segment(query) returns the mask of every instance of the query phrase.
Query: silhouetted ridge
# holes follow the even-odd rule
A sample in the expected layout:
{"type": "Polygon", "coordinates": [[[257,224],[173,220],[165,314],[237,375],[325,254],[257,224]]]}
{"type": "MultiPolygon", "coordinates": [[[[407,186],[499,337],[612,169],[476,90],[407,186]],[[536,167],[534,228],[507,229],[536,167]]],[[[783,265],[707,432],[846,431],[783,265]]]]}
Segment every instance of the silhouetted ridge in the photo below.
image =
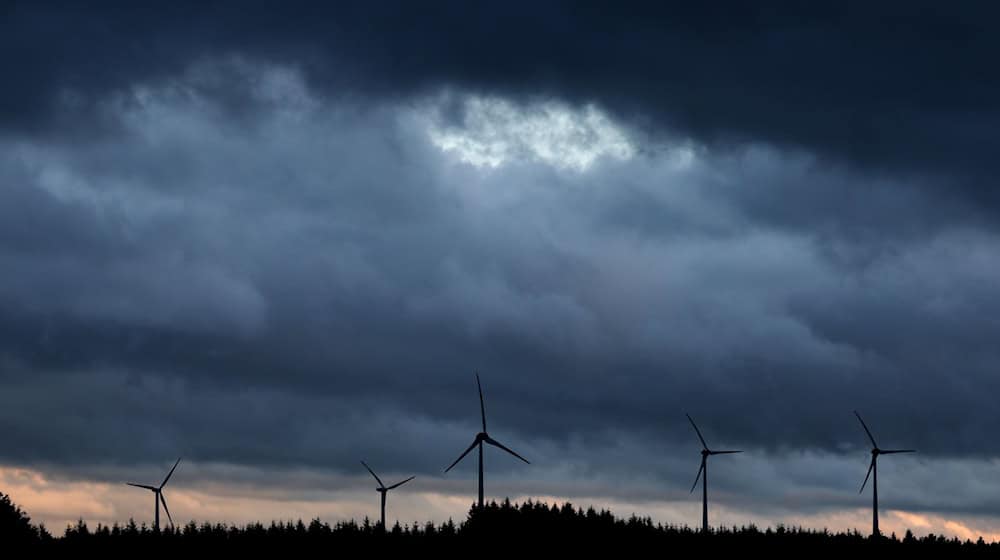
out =
{"type": "Polygon", "coordinates": [[[52,538],[43,525],[35,526],[31,524],[29,515],[12,501],[10,497],[0,491],[0,545],[8,546],[13,545],[24,545],[43,542],[52,538]]]}
{"type": "MultiPolygon", "coordinates": [[[[467,519],[461,523],[397,523],[383,534],[378,523],[367,518],[330,524],[320,521],[274,521],[266,525],[258,522],[241,526],[192,522],[157,532],[151,527],[130,522],[91,529],[82,521],[67,527],[62,539],[34,539],[36,545],[56,552],[77,553],[81,551],[134,553],[196,551],[200,554],[241,552],[286,554],[291,550],[342,554],[348,551],[396,550],[410,552],[468,552],[470,542],[496,548],[503,546],[530,546],[532,551],[594,552],[598,545],[614,546],[616,551],[640,551],[655,546],[674,555],[706,550],[734,554],[765,553],[769,555],[836,554],[869,553],[875,547],[890,552],[932,553],[946,557],[997,554],[1000,544],[966,541],[934,535],[918,538],[908,532],[901,540],[895,536],[875,540],[855,530],[844,533],[781,526],[762,530],[754,526],[712,528],[707,535],[698,528],[654,523],[649,517],[618,518],[607,510],[575,508],[571,503],[551,505],[530,500],[520,504],[507,501],[486,503],[482,508],[472,505],[467,519]]],[[[24,522],[17,522],[23,527],[28,517],[21,512],[24,522]]]]}

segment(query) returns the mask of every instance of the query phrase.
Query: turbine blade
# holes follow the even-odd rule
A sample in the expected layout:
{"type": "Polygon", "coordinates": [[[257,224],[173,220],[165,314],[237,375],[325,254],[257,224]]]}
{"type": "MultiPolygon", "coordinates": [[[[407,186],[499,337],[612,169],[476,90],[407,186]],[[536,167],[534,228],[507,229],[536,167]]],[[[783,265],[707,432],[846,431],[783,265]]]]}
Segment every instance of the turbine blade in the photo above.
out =
{"type": "Polygon", "coordinates": [[[691,489],[690,493],[693,493],[696,487],[704,469],[705,469],[706,460],[703,456],[701,464],[695,480],[691,489]]]}
{"type": "Polygon", "coordinates": [[[863,483],[859,491],[859,494],[863,492],[867,482],[875,465],[876,460],[874,455],[870,464],[869,468],[863,483]]]}
{"type": "Polygon", "coordinates": [[[181,459],[179,457],[166,477],[163,481],[160,486],[160,488],[163,488],[172,475],[174,471],[179,463],[181,459]]]}
{"type": "Polygon", "coordinates": [[[502,444],[488,436],[487,435],[484,439],[485,442],[497,447],[505,451],[518,458],[529,465],[531,463],[526,459],[512,450],[508,448],[502,444]]]}
{"type": "Polygon", "coordinates": [[[365,466],[365,467],[372,475],[378,482],[380,486],[384,488],[385,486],[383,482],[381,480],[367,464],[363,461],[360,462],[365,466]]]}
{"type": "Polygon", "coordinates": [[[728,454],[741,453],[744,451],[740,450],[726,450],[724,451],[710,451],[711,456],[712,455],[723,454],[728,454]]]}
{"type": "Polygon", "coordinates": [[[396,488],[414,479],[415,477],[416,476],[412,476],[398,483],[388,487],[387,490],[395,489],[396,488]]]}
{"type": "Polygon", "coordinates": [[[468,449],[463,452],[448,468],[446,468],[444,472],[446,473],[449,471],[459,462],[471,451],[472,451],[479,442],[478,437],[468,448],[468,449]]]}
{"type": "Polygon", "coordinates": [[[884,450],[880,451],[880,454],[886,454],[907,453],[914,453],[917,451],[915,450],[909,449],[906,449],[902,450],[884,450]]]}
{"type": "Polygon", "coordinates": [[[691,415],[685,414],[694,428],[697,434],[699,439],[703,445],[703,449],[708,449],[707,443],[705,441],[700,431],[693,420],[690,416],[691,415]]]}
{"type": "Polygon", "coordinates": [[[164,496],[163,496],[162,492],[157,492],[158,495],[170,522],[172,528],[174,526],[171,515],[164,496]]]}
{"type": "Polygon", "coordinates": [[[128,482],[130,483],[125,483],[128,485],[141,488],[147,489],[152,491],[156,491],[157,489],[158,488],[152,486],[133,483],[128,482]]]}
{"type": "Polygon", "coordinates": [[[872,434],[858,412],[855,410],[854,412],[857,417],[861,423],[872,444],[874,448],[879,448],[872,434]]]}
{"type": "Polygon", "coordinates": [[[485,410],[484,399],[480,379],[477,371],[476,376],[479,395],[481,406],[482,427],[482,431],[485,433],[487,430],[486,425],[485,410]]]}

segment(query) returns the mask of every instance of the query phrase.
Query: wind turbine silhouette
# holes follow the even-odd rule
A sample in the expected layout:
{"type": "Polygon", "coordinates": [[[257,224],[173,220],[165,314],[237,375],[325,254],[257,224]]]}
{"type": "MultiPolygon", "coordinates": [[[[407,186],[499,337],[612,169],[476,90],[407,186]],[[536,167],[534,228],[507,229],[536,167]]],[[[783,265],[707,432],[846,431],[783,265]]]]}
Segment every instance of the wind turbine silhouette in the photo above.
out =
{"type": "Polygon", "coordinates": [[[913,453],[917,451],[911,449],[895,450],[884,450],[879,448],[872,434],[856,409],[854,412],[862,425],[873,446],[871,453],[872,457],[870,465],[864,481],[858,494],[862,493],[870,475],[872,476],[873,484],[873,510],[872,537],[880,536],[878,524],[878,504],[877,481],[877,460],[879,455],[884,454],[913,453]]]}
{"type": "Polygon", "coordinates": [[[703,446],[701,453],[702,457],[701,464],[698,474],[690,492],[693,493],[700,477],[703,483],[703,502],[702,529],[703,533],[708,533],[709,529],[708,524],[707,491],[707,458],[712,455],[741,453],[741,450],[729,450],[715,451],[709,449],[700,431],[690,415],[686,414],[688,419],[695,430],[703,446]]]}
{"type": "Polygon", "coordinates": [[[412,476],[398,483],[388,487],[387,488],[375,472],[364,461],[360,461],[377,481],[379,485],[379,487],[375,489],[381,494],[381,528],[384,533],[386,530],[385,518],[386,496],[388,491],[396,488],[415,478],[415,476],[412,476]]]}
{"type": "Polygon", "coordinates": [[[132,486],[147,489],[153,492],[155,497],[155,521],[154,525],[155,531],[159,532],[159,508],[161,500],[170,522],[172,528],[173,526],[172,518],[164,496],[163,498],[162,490],[174,472],[181,459],[179,457],[171,469],[168,474],[159,487],[155,487],[147,485],[138,484],[129,482],[125,484],[132,486]]]}
{"type": "Polygon", "coordinates": [[[479,391],[479,395],[481,407],[482,423],[482,431],[476,435],[472,444],[443,472],[447,473],[469,453],[474,448],[478,446],[479,456],[479,475],[478,498],[478,507],[483,509],[484,501],[484,478],[483,445],[485,443],[497,447],[518,458],[526,463],[530,464],[530,462],[512,450],[490,437],[487,432],[485,410],[483,394],[478,373],[476,373],[477,384],[479,391]]]}

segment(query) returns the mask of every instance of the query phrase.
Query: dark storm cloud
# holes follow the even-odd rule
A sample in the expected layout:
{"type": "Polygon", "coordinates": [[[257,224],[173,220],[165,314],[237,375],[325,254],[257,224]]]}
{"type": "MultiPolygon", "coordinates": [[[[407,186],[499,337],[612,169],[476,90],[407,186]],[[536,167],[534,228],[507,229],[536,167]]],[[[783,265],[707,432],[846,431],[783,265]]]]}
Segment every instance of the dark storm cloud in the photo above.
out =
{"type": "MultiPolygon", "coordinates": [[[[506,403],[509,429],[556,443],[575,433],[606,446],[623,432],[690,440],[679,409],[687,407],[713,429],[758,447],[863,445],[849,409],[894,410],[872,422],[933,454],[989,453],[992,447],[966,447],[993,422],[988,403],[995,325],[973,313],[992,309],[993,239],[987,232],[952,233],[927,244],[902,243],[863,262],[831,257],[828,237],[762,228],[741,197],[746,185],[719,180],[757,166],[743,181],[767,194],[802,176],[795,157],[773,152],[744,158],[700,152],[690,165],[678,167],[656,153],[627,162],[607,162],[584,174],[561,173],[539,164],[517,164],[488,173],[452,164],[427,141],[421,110],[369,109],[322,102],[293,72],[244,62],[217,62],[186,73],[176,84],[142,89],[131,103],[111,97],[123,132],[84,144],[37,141],[10,142],[3,168],[10,180],[3,263],[12,273],[0,281],[5,349],[19,369],[54,387],[65,372],[116,370],[127,378],[163,374],[194,394],[254,386],[266,416],[246,421],[264,432],[262,448],[233,433],[241,428],[233,407],[216,431],[177,417],[171,431],[199,433],[195,455],[217,460],[322,464],[344,462],[271,431],[290,410],[309,410],[295,395],[350,400],[370,418],[380,401],[405,417],[469,423],[475,395],[468,374],[476,367],[485,373],[489,399],[506,403]],[[203,83],[223,75],[260,86],[245,95],[260,107],[254,120],[233,120],[203,83]],[[649,227],[623,218],[642,205],[669,227],[649,227]],[[294,449],[278,454],[268,447],[280,438],[294,449]],[[959,380],[947,360],[964,356],[959,380]],[[960,433],[945,438],[938,426],[954,426],[960,433]],[[937,306],[922,305],[928,297],[946,298],[937,306]],[[969,405],[983,413],[963,418],[969,405]]],[[[92,447],[36,446],[24,458],[64,460],[83,455],[96,461],[128,438],[114,437],[92,447]]],[[[829,185],[850,185],[856,176],[831,170],[822,176],[829,185]]],[[[53,397],[39,390],[11,399],[20,402],[53,397]]],[[[136,459],[153,450],[128,444],[136,459]]],[[[61,427],[31,437],[63,437],[61,427]]],[[[7,421],[26,429],[15,411],[7,421]]],[[[160,432],[152,416],[145,430],[160,432]]]]}
{"type": "MultiPolygon", "coordinates": [[[[800,148],[876,170],[889,170],[926,187],[921,174],[940,176],[942,189],[962,189],[972,201],[996,209],[991,139],[998,120],[998,80],[987,68],[1000,50],[995,29],[996,9],[988,4],[953,6],[920,2],[704,7],[663,4],[512,3],[490,6],[438,2],[432,7],[407,2],[359,3],[294,3],[279,10],[273,3],[215,2],[148,7],[121,3],[81,6],[75,3],[11,3],[5,8],[0,38],[7,78],[0,100],[0,119],[17,130],[66,125],[80,107],[90,107],[109,92],[126,89],[136,82],[174,76],[202,56],[243,55],[302,67],[312,82],[340,95],[395,99],[445,86],[517,96],[554,96],[574,102],[596,102],[657,129],[666,126],[708,143],[737,144],[746,140],[800,148]]],[[[219,90],[237,111],[246,107],[237,87],[219,90]]]]}
{"type": "MultiPolygon", "coordinates": [[[[492,434],[542,465],[521,490],[629,499],[683,499],[697,463],[696,441],[682,414],[691,411],[711,442],[761,453],[738,470],[718,469],[718,488],[734,503],[848,508],[866,463],[866,441],[850,410],[860,408],[885,446],[915,446],[944,470],[980,481],[981,490],[952,499],[929,487],[929,468],[899,466],[900,485],[921,486],[907,506],[997,513],[1000,496],[977,461],[1000,453],[991,436],[1000,418],[995,409],[1000,259],[991,219],[987,124],[996,120],[992,82],[977,75],[977,61],[995,49],[978,16],[881,7],[807,14],[715,12],[566,8],[426,11],[419,6],[269,8],[224,4],[88,11],[73,5],[7,5],[0,29],[5,72],[20,77],[0,93],[0,400],[1,462],[44,465],[114,479],[118,470],[180,454],[199,462],[261,467],[255,476],[298,467],[354,473],[358,457],[425,475],[438,472],[466,446],[476,430],[474,368],[483,372],[492,434]],[[638,149],[633,159],[602,158],[585,171],[562,170],[515,149],[512,161],[491,170],[463,164],[431,143],[428,128],[469,128],[474,111],[465,100],[477,91],[528,114],[553,100],[565,111],[592,100],[621,118],[638,149]],[[661,486],[663,493],[643,498],[646,482],[661,486]]],[[[513,463],[491,456],[502,483],[514,488],[513,463]]]]}

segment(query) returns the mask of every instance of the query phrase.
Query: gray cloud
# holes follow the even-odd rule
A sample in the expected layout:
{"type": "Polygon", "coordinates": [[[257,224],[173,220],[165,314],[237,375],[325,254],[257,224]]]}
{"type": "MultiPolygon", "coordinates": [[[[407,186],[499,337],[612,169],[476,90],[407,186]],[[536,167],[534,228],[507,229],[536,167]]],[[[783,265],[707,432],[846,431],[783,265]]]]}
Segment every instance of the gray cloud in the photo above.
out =
{"type": "MultiPolygon", "coordinates": [[[[179,2],[141,10],[115,1],[82,8],[70,2],[14,3],[6,6],[0,34],[4,65],[16,77],[0,96],[0,124],[20,134],[52,134],[86,143],[98,130],[114,132],[119,124],[96,109],[110,95],[129,90],[135,83],[170,82],[206,57],[242,57],[301,68],[310,84],[332,96],[370,102],[398,102],[443,88],[498,94],[523,100],[556,96],[576,105],[595,101],[657,136],[667,127],[720,150],[757,141],[819,155],[823,160],[899,177],[910,190],[929,188],[949,205],[995,218],[994,159],[989,143],[997,120],[997,82],[984,70],[997,53],[996,9],[989,5],[953,7],[931,2],[839,3],[835,6],[790,4],[728,8],[626,3],[614,7],[555,2],[545,7],[517,2],[498,7],[446,1],[433,10],[407,2],[323,4],[306,1],[280,11],[266,2],[217,2],[211,4],[179,2]]],[[[252,119],[257,102],[245,93],[257,86],[238,70],[226,70],[196,87],[220,99],[231,117],[252,119]]]]}
{"type": "MultiPolygon", "coordinates": [[[[517,488],[640,499],[639,485],[617,488],[614,477],[637,477],[680,499],[696,466],[695,441],[681,413],[691,411],[713,443],[745,447],[765,457],[714,479],[733,502],[806,506],[799,496],[816,497],[821,507],[852,506],[855,480],[864,474],[865,440],[850,411],[860,407],[885,445],[913,446],[957,476],[972,469],[986,490],[947,498],[929,484],[931,467],[913,467],[907,480],[925,491],[899,501],[909,508],[995,513],[997,501],[979,460],[998,452],[992,441],[996,324],[996,234],[935,188],[907,189],[904,178],[818,163],[807,154],[761,143],[739,150],[717,148],[675,130],[624,161],[604,157],[584,172],[554,167],[523,153],[496,169],[478,169],[435,147],[427,127],[466,123],[460,90],[380,103],[353,103],[316,88],[294,68],[242,58],[220,58],[102,96],[94,101],[110,131],[90,139],[21,135],[4,138],[0,159],[0,264],[0,427],[10,436],[0,452],[2,461],[95,469],[109,477],[123,469],[183,454],[197,462],[354,474],[359,457],[423,476],[435,474],[465,447],[477,428],[473,369],[483,372],[492,433],[543,466],[536,479],[517,488]],[[235,119],[230,96],[245,100],[235,119]],[[801,452],[790,468],[772,466],[801,452]]],[[[496,457],[502,482],[515,466],[496,457]]]]}

